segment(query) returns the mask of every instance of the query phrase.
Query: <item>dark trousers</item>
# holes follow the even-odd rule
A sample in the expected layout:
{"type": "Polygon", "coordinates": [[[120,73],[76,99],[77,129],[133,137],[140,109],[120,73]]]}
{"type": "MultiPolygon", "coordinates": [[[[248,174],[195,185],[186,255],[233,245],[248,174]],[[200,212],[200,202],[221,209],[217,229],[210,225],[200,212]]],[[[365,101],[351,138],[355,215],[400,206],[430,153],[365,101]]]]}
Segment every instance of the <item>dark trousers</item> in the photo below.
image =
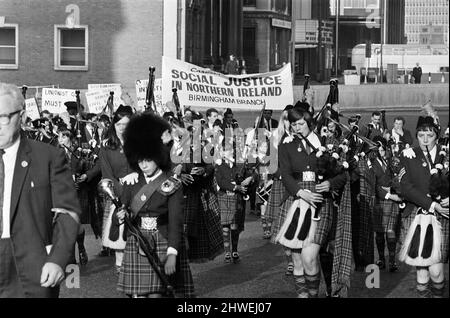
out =
{"type": "Polygon", "coordinates": [[[40,298],[57,298],[59,295],[59,286],[54,288],[44,288],[40,286],[39,277],[33,282],[27,279],[26,283],[20,281],[16,265],[16,261],[14,257],[12,240],[8,238],[9,239],[0,239],[0,298],[23,298],[27,297],[40,298]]]}
{"type": "Polygon", "coordinates": [[[0,298],[21,298],[25,297],[25,295],[19,280],[12,251],[12,243],[10,239],[0,239],[0,298]]]}

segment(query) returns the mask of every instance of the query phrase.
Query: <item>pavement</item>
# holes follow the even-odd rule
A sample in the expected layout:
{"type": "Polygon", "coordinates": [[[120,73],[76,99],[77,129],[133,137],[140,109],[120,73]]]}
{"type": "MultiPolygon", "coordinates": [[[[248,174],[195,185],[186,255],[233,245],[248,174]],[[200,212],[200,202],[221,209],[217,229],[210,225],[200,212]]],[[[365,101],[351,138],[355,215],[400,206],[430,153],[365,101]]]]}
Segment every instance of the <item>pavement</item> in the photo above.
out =
{"type": "MultiPolygon", "coordinates": [[[[242,261],[238,264],[224,264],[222,254],[212,261],[199,264],[191,263],[191,269],[193,276],[197,298],[295,298],[293,278],[285,275],[286,265],[283,249],[278,245],[271,244],[269,240],[264,240],[259,216],[247,215],[245,227],[245,231],[241,235],[239,249],[242,261]]],[[[80,268],[80,281],[79,288],[67,288],[66,283],[62,283],[60,298],[124,298],[116,289],[117,277],[114,272],[114,257],[102,257],[96,256],[101,248],[100,240],[96,240],[90,228],[86,228],[86,247],[89,258],[88,264],[80,268]]],[[[415,287],[415,272],[413,268],[404,264],[400,264],[399,272],[393,273],[385,271],[380,271],[379,288],[366,288],[366,281],[373,281],[369,273],[359,271],[352,274],[351,285],[348,297],[353,298],[416,298],[415,287]]],[[[449,267],[447,263],[445,267],[446,287],[446,297],[449,297],[448,282],[449,267]]],[[[322,279],[319,296],[325,298],[325,287],[322,279]]]]}

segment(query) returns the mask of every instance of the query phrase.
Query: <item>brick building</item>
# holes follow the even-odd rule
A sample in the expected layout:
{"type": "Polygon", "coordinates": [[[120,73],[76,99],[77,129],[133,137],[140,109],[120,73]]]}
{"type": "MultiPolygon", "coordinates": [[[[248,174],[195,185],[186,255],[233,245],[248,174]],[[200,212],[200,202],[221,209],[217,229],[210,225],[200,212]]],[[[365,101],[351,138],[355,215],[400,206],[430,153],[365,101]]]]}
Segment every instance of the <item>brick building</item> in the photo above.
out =
{"type": "Polygon", "coordinates": [[[135,80],[148,78],[148,66],[156,66],[156,77],[161,77],[161,64],[163,55],[184,60],[202,66],[214,65],[219,71],[223,60],[231,50],[239,57],[242,53],[242,0],[132,0],[1,0],[0,5],[0,80],[27,86],[56,85],[62,88],[86,89],[88,84],[103,83],[121,83],[131,96],[135,96],[135,80]]]}
{"type": "Polygon", "coordinates": [[[155,1],[137,0],[133,1],[119,0],[97,0],[93,1],[71,0],[5,0],[1,2],[0,14],[4,23],[0,27],[0,45],[7,42],[11,46],[8,51],[0,51],[0,61],[8,60],[10,65],[0,64],[0,80],[18,84],[35,85],[55,84],[65,88],[84,88],[90,83],[121,83],[126,87],[133,88],[135,79],[148,78],[148,65],[156,65],[158,77],[161,73],[161,57],[163,53],[163,1],[155,1]]]}

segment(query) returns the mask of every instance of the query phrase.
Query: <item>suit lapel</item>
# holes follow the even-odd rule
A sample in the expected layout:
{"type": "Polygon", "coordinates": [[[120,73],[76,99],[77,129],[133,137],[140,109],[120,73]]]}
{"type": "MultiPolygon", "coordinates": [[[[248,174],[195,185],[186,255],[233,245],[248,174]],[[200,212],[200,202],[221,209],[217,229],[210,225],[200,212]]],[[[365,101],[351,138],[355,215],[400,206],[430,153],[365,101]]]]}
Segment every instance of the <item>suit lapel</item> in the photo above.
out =
{"type": "Polygon", "coordinates": [[[29,154],[31,151],[31,149],[26,138],[21,138],[16,159],[13,177],[11,200],[10,210],[11,214],[11,220],[13,220],[16,212],[17,204],[21,194],[24,182],[26,176],[31,163],[31,157],[29,154]]]}

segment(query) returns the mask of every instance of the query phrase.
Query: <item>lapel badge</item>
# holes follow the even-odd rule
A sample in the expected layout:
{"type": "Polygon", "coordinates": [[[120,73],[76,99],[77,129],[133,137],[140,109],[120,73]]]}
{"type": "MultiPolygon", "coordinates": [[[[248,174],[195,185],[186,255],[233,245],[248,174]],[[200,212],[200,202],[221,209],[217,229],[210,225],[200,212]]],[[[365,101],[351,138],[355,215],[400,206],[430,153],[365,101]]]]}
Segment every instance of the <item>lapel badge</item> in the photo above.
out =
{"type": "Polygon", "coordinates": [[[175,185],[172,181],[168,180],[167,180],[163,182],[161,186],[161,190],[166,193],[169,193],[174,189],[175,185]]]}
{"type": "Polygon", "coordinates": [[[28,166],[28,162],[26,161],[22,161],[21,164],[22,167],[24,168],[28,166]]]}
{"type": "Polygon", "coordinates": [[[144,201],[143,202],[147,200],[147,196],[146,198],[145,194],[142,194],[140,198],[142,200],[140,201],[144,201]]]}
{"type": "Polygon", "coordinates": [[[302,152],[302,151],[300,144],[297,150],[298,152],[302,152]]]}
{"type": "Polygon", "coordinates": [[[422,165],[423,167],[427,167],[427,163],[425,162],[423,162],[422,165]]]}

